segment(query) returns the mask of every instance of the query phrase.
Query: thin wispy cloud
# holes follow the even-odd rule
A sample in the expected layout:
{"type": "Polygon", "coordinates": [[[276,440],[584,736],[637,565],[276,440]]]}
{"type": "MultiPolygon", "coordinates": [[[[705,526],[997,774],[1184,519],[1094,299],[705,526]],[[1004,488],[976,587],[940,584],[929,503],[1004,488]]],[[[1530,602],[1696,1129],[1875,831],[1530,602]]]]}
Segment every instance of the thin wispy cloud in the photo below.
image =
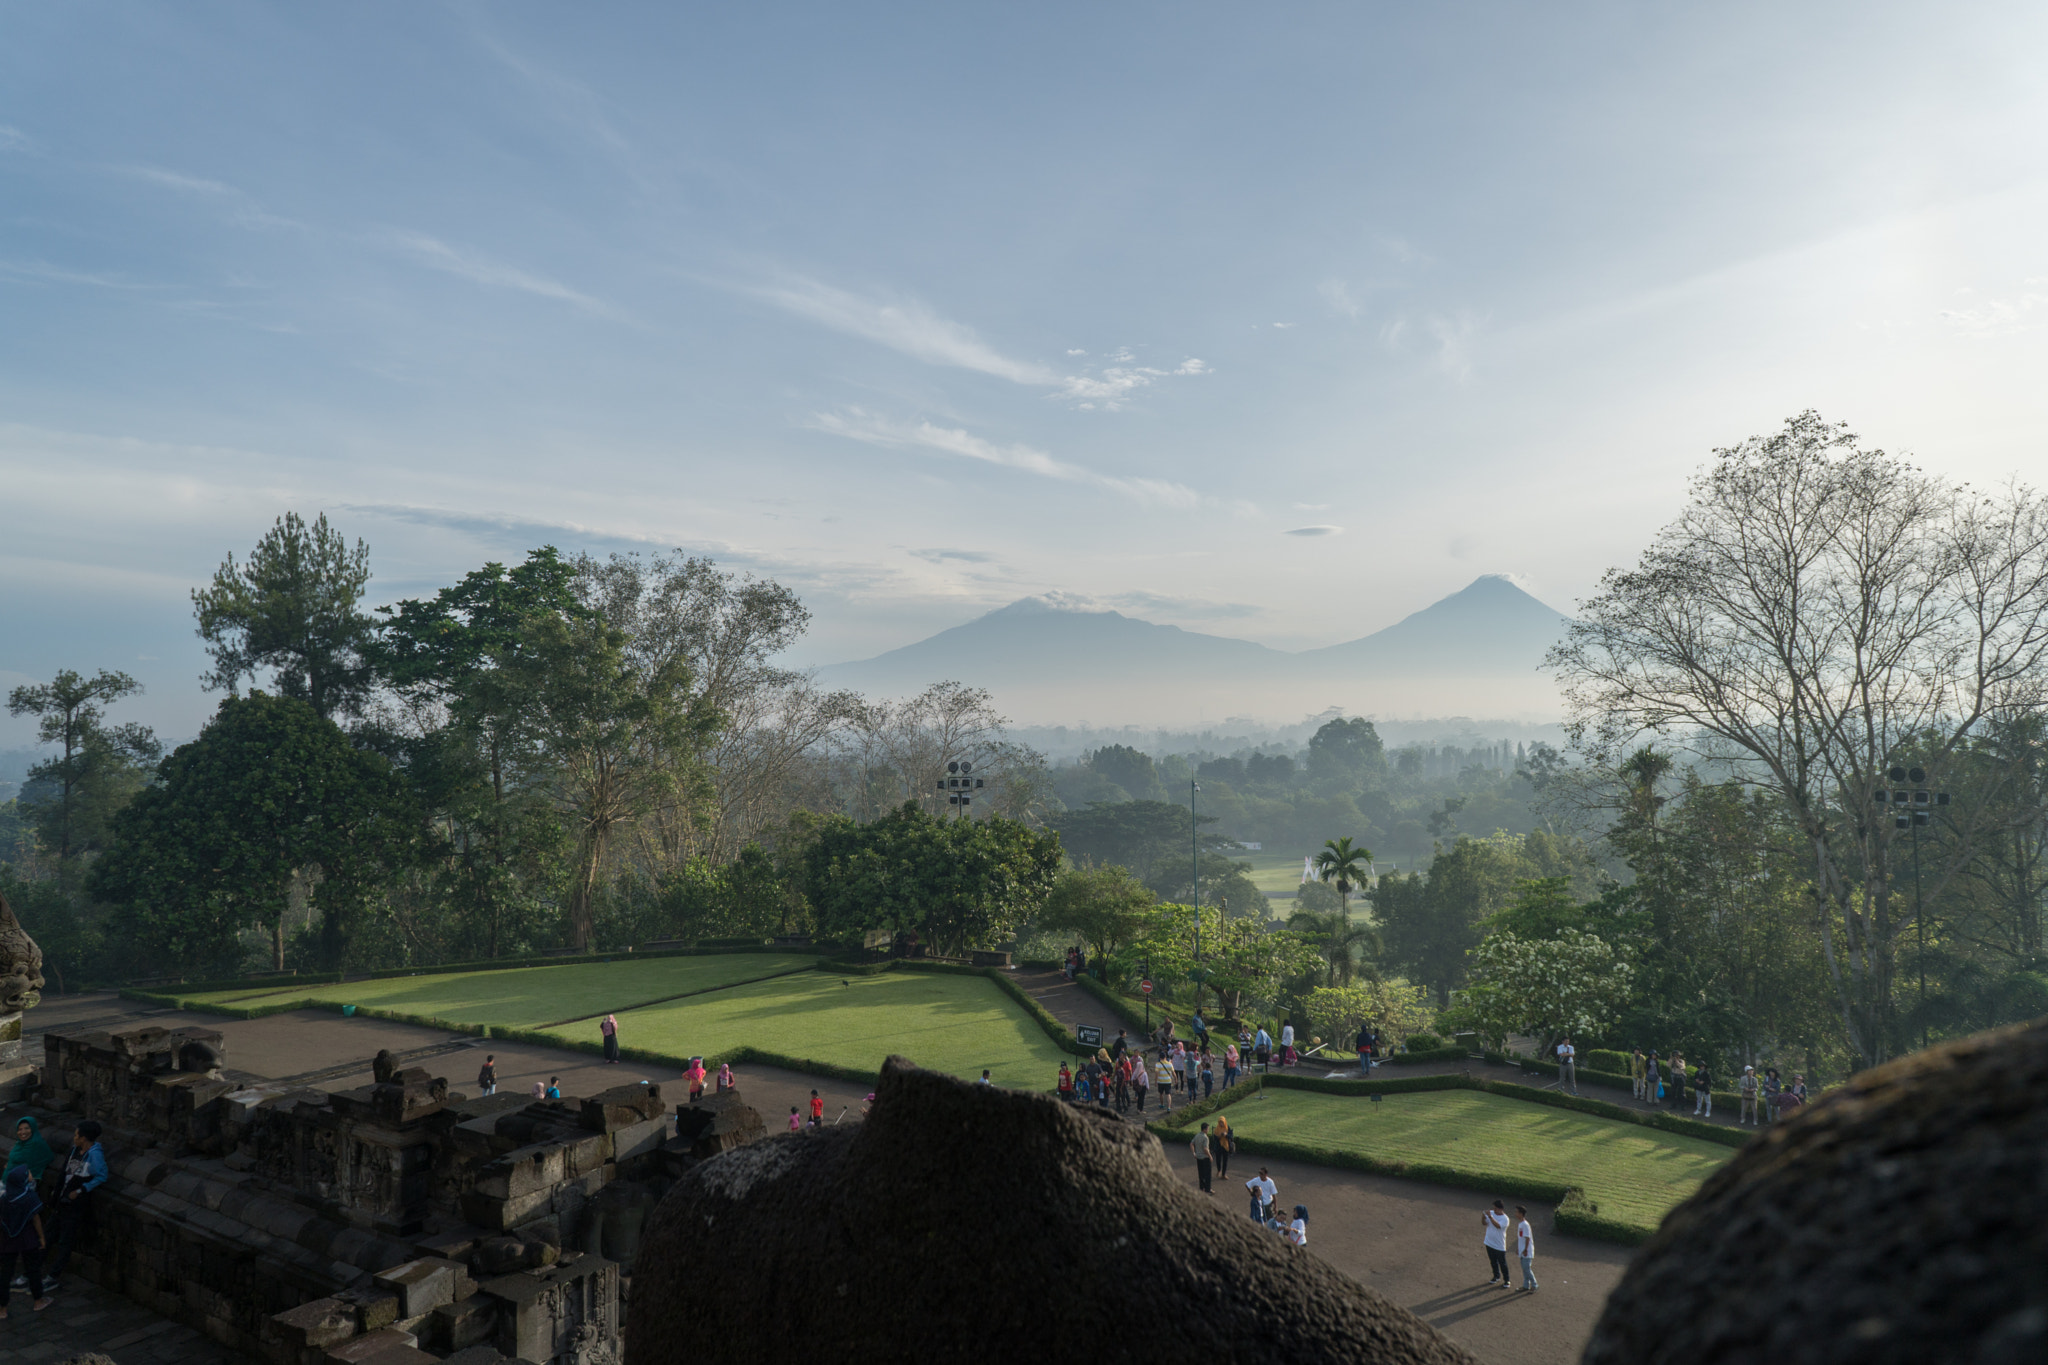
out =
{"type": "Polygon", "coordinates": [[[487,287],[509,289],[570,304],[598,315],[615,318],[616,312],[604,302],[554,280],[468,250],[460,249],[422,232],[398,231],[387,235],[388,243],[420,264],[487,287]]]}
{"type": "Polygon", "coordinates": [[[33,140],[21,129],[8,125],[0,125],[0,151],[9,152],[29,152],[34,150],[33,140]]]}
{"type": "Polygon", "coordinates": [[[1199,505],[1201,497],[1186,486],[1169,481],[1108,475],[1057,458],[1041,450],[1021,444],[1003,445],[974,435],[963,429],[942,427],[928,421],[898,422],[853,407],[842,413],[819,413],[806,424],[815,430],[881,447],[929,450],[1064,482],[1090,485],[1114,491],[1141,503],[1185,509],[1199,505]]]}
{"type": "Polygon", "coordinates": [[[797,279],[757,289],[756,294],[786,311],[838,331],[867,339],[931,364],[977,371],[1024,385],[1057,386],[1062,376],[1044,366],[1007,357],[984,342],[970,329],[940,315],[921,302],[875,300],[815,280],[797,279]]]}
{"type": "Polygon", "coordinates": [[[1348,283],[1344,280],[1335,277],[1322,281],[1316,288],[1333,310],[1354,319],[1360,316],[1360,306],[1351,296],[1348,283]]]}
{"type": "Polygon", "coordinates": [[[220,181],[188,175],[160,168],[147,166],[124,166],[117,168],[122,174],[183,193],[217,197],[236,196],[239,192],[220,181]]]}
{"type": "Polygon", "coordinates": [[[938,548],[910,549],[911,556],[936,564],[951,562],[982,564],[993,562],[997,557],[992,553],[983,551],[938,548]]]}
{"type": "Polygon", "coordinates": [[[1342,534],[1345,528],[1333,525],[1319,524],[1289,529],[1283,533],[1289,536],[1308,538],[1323,537],[1342,534]]]}
{"type": "Polygon", "coordinates": [[[39,261],[0,261],[0,278],[58,284],[78,285],[106,289],[138,291],[159,289],[164,286],[141,283],[102,273],[67,269],[39,261]]]}
{"type": "MultiPolygon", "coordinates": [[[[755,287],[752,292],[785,311],[840,332],[874,342],[930,364],[978,372],[1021,385],[1046,388],[1083,409],[1117,409],[1137,389],[1169,375],[1193,376],[1211,372],[1205,361],[1188,357],[1173,371],[1135,365],[1136,355],[1126,346],[1108,355],[1106,366],[1093,373],[1062,374],[1049,366],[1007,355],[982,339],[973,329],[944,316],[919,300],[877,299],[808,278],[791,277],[777,283],[755,287]]],[[[1085,349],[1067,349],[1067,356],[1086,356],[1085,349]]]]}

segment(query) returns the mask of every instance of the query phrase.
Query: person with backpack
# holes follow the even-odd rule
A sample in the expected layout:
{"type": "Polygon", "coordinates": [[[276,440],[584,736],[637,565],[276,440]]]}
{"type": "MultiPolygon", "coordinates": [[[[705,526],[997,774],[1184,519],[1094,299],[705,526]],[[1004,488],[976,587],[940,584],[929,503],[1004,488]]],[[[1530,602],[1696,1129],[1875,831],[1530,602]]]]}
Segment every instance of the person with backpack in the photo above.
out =
{"type": "Polygon", "coordinates": [[[42,1275],[47,1236],[42,1216],[43,1204],[26,1164],[7,1167],[4,1188],[0,1188],[0,1320],[8,1316],[7,1301],[17,1259],[23,1266],[23,1282],[28,1289],[33,1311],[41,1311],[51,1304],[42,1275]]]}
{"type": "Polygon", "coordinates": [[[1630,1071],[1633,1097],[1637,1100],[1642,1100],[1645,1096],[1646,1060],[1643,1052],[1639,1047],[1633,1050],[1630,1063],[1630,1071]]]}
{"type": "Polygon", "coordinates": [[[103,1130],[98,1120],[85,1119],[76,1126],[57,1198],[54,1238],[56,1249],[49,1262],[48,1289],[55,1289],[80,1234],[91,1228],[95,1221],[97,1192],[109,1178],[107,1162],[99,1141],[103,1130]]]}
{"type": "Polygon", "coordinates": [[[1653,1050],[1648,1055],[1645,1070],[1645,1086],[1642,1098],[1649,1104],[1653,1106],[1659,1102],[1662,1083],[1660,1078],[1658,1053],[1653,1050]]]}
{"type": "Polygon", "coordinates": [[[1696,1099],[1694,1117],[1711,1119],[1712,1105],[1711,1077],[1708,1065],[1703,1062],[1693,1073],[1693,1083],[1696,1099]]]}
{"type": "Polygon", "coordinates": [[[494,1055],[487,1056],[477,1076],[480,1098],[494,1095],[497,1087],[494,1055]]]}

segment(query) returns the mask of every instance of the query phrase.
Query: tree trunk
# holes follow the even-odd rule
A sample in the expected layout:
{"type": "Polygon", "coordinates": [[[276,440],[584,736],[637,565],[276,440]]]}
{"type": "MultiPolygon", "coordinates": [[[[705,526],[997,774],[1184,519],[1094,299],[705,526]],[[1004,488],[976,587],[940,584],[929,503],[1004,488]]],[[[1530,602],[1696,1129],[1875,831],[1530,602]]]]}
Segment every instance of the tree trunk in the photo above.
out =
{"type": "Polygon", "coordinates": [[[284,935],[283,916],[281,912],[273,924],[273,970],[280,971],[284,970],[284,935]]]}
{"type": "Polygon", "coordinates": [[[605,842],[603,833],[592,831],[585,838],[584,862],[571,897],[571,928],[573,945],[579,954],[590,953],[594,932],[594,887],[603,858],[605,842]]]}

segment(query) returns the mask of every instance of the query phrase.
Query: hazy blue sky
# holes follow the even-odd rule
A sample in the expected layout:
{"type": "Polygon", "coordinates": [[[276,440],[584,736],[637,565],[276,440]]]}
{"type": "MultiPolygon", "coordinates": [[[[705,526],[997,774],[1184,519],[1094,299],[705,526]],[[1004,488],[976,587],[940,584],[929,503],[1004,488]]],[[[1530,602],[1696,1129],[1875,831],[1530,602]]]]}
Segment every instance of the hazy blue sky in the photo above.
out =
{"type": "Polygon", "coordinates": [[[186,592],[287,508],[327,514],[372,546],[377,601],[420,592],[547,540],[569,549],[683,546],[792,583],[819,616],[804,662],[868,656],[1031,592],[1077,593],[1147,617],[1293,647],[1361,636],[1493,570],[1564,608],[1672,514],[1704,455],[1811,405],[1937,467],[1980,479],[2048,470],[2048,10],[2039,5],[557,5],[4,4],[0,28],[0,685],[65,667],[126,667],[152,689],[133,714],[183,736],[207,713],[186,592]]]}

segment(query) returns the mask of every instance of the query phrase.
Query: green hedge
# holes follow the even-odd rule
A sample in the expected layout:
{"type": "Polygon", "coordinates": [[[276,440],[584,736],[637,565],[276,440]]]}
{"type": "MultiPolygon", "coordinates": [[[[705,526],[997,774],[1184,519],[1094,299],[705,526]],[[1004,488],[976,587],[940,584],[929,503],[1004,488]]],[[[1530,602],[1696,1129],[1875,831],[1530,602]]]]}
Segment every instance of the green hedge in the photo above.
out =
{"type": "Polygon", "coordinates": [[[1380,1058],[1379,1065],[1428,1064],[1468,1060],[1473,1055],[1461,1046],[1446,1046],[1438,1048],[1407,1051],[1380,1058]]]}
{"type": "Polygon", "coordinates": [[[1597,1203],[1592,1202],[1581,1187],[1568,1187],[1564,1197],[1554,1206],[1553,1223],[1555,1232],[1628,1245],[1639,1245],[1651,1235],[1640,1228],[1599,1216],[1597,1203]]]}
{"type": "MultiPolygon", "coordinates": [[[[1633,1078],[1625,1072],[1616,1073],[1594,1070],[1588,1065],[1578,1067],[1576,1078],[1579,1082],[1633,1092],[1633,1078]]],[[[1488,1051],[1484,1055],[1489,1062],[1516,1066],[1554,1077],[1559,1075],[1561,1068],[1557,1063],[1488,1051]]],[[[1728,1106],[1728,1112],[1737,1113],[1740,1095],[1717,1089],[1712,1092],[1713,1103],[1718,1107],[1728,1106]]],[[[1668,1088],[1670,1076],[1660,1068],[1660,1079],[1668,1088]]],[[[1693,1094],[1688,1082],[1687,1095],[1693,1094]]]]}
{"type": "Polygon", "coordinates": [[[1048,1011],[1034,998],[999,968],[978,969],[1014,999],[1052,1040],[1066,1053],[1077,1056],[1093,1056],[1095,1051],[1080,1044],[1071,1030],[1048,1011]]]}

